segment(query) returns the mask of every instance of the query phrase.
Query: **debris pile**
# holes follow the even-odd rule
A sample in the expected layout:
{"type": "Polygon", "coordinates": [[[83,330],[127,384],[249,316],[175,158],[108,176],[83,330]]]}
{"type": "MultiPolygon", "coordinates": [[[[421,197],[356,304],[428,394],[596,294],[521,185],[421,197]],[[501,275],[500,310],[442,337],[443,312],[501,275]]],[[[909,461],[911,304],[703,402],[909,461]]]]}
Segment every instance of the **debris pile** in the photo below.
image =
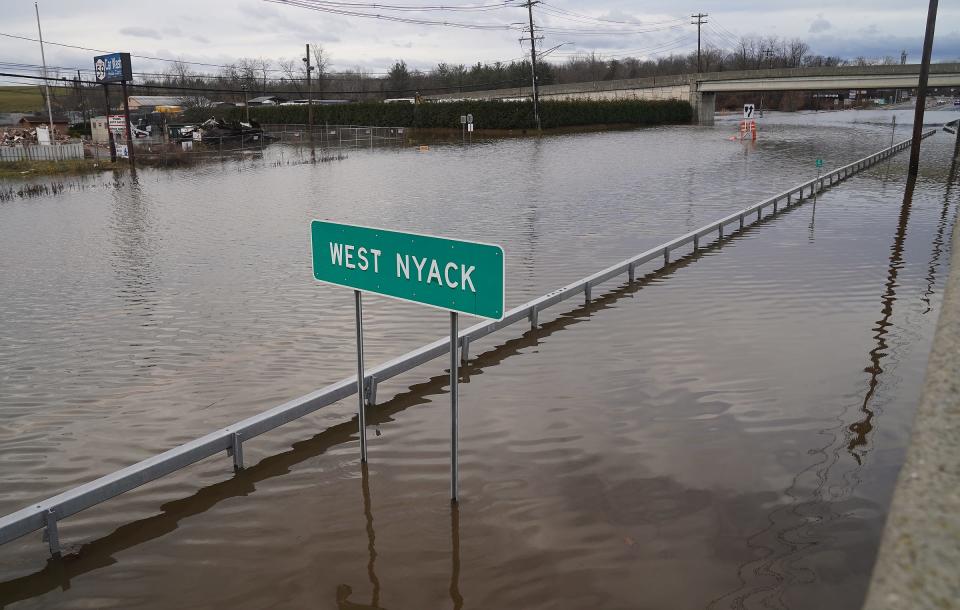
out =
{"type": "MultiPolygon", "coordinates": [[[[36,129],[15,128],[4,130],[0,139],[0,146],[18,146],[23,145],[38,144],[37,133],[36,129]]],[[[70,141],[70,137],[55,130],[55,141],[59,143],[66,143],[70,141]]]]}

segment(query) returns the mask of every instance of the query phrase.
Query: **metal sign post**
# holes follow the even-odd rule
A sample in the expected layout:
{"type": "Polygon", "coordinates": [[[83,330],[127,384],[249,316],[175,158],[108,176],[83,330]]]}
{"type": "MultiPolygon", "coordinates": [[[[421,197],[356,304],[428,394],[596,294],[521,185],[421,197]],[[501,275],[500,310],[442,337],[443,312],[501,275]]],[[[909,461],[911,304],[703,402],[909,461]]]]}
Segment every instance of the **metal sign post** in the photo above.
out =
{"type": "Polygon", "coordinates": [[[361,452],[361,462],[367,464],[367,444],[366,431],[364,373],[362,306],[362,294],[360,290],[355,290],[356,339],[357,343],[357,366],[358,374],[357,378],[358,396],[358,421],[361,452]]]}
{"type": "MultiPolygon", "coordinates": [[[[504,254],[501,246],[314,220],[311,224],[312,256],[314,279],[330,284],[352,288],[355,294],[356,314],[358,412],[362,462],[367,463],[365,403],[366,393],[363,354],[362,291],[427,305],[450,312],[451,466],[451,501],[456,502],[459,496],[458,451],[458,385],[459,349],[458,313],[464,313],[497,320],[504,316],[504,254]]],[[[368,392],[373,396],[374,386],[368,392]]]]}
{"type": "MultiPolygon", "coordinates": [[[[126,120],[127,146],[130,164],[134,167],[134,156],[132,138],[132,132],[130,125],[128,97],[126,83],[132,80],[132,67],[129,53],[112,53],[94,57],[95,73],[95,82],[103,84],[107,98],[107,115],[109,121],[109,95],[106,88],[107,83],[117,82],[121,83],[123,93],[124,113],[126,120]]],[[[116,161],[115,144],[111,137],[111,160],[116,161]]]]}
{"type": "Polygon", "coordinates": [[[110,103],[108,86],[106,82],[103,83],[106,105],[106,114],[109,150],[110,152],[111,163],[115,163],[117,157],[113,133],[109,123],[110,121],[110,103]]]}
{"type": "Polygon", "coordinates": [[[458,501],[459,493],[458,460],[458,432],[459,428],[458,397],[458,367],[459,363],[458,344],[458,312],[450,312],[450,383],[451,405],[451,500],[454,504],[458,501]]]}

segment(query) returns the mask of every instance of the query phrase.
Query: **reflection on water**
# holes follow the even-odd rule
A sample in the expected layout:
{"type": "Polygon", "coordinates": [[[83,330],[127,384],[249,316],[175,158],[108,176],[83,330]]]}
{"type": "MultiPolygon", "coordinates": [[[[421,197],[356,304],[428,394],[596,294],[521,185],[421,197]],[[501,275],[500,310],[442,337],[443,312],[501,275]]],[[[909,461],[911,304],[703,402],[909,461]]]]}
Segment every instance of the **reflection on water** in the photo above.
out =
{"type": "MultiPolygon", "coordinates": [[[[898,277],[904,266],[903,257],[916,179],[910,176],[906,183],[890,255],[884,293],[881,297],[881,317],[872,329],[875,344],[868,354],[870,365],[865,370],[870,376],[854,422],[848,425],[846,434],[839,435],[839,427],[820,431],[833,437],[829,445],[810,451],[821,456],[820,460],[800,472],[786,491],[791,503],[770,513],[768,526],[748,539],[749,547],[761,552],[761,559],[739,566],[740,586],[731,593],[712,602],[710,608],[789,608],[783,596],[790,587],[798,583],[814,583],[817,577],[809,569],[795,567],[802,552],[818,545],[810,517],[814,515],[818,524],[843,518],[832,508],[837,499],[851,496],[859,482],[861,469],[869,449],[869,436],[874,427],[875,410],[872,401],[880,385],[884,371],[883,360],[892,356],[887,336],[894,328],[892,320],[897,299],[898,277]],[[840,464],[842,443],[836,442],[845,437],[846,451],[857,463],[834,481],[830,472],[840,464]],[[815,475],[818,484],[807,497],[802,494],[800,480],[809,474],[815,475]]],[[[945,191],[945,203],[934,241],[941,240],[947,210],[950,200],[950,185],[956,169],[956,157],[954,157],[945,191]]],[[[925,297],[932,295],[932,284],[928,284],[925,297]]]]}
{"type": "MultiPolygon", "coordinates": [[[[888,164],[643,277],[541,320],[541,327],[478,343],[475,356],[462,370],[462,504],[448,505],[447,375],[431,364],[380,389],[384,400],[367,417],[384,434],[372,440],[370,466],[359,463],[353,404],[332,408],[247,444],[249,467],[226,480],[230,460],[217,458],[65,521],[61,535],[73,553],[43,564],[44,547],[31,537],[0,550],[0,604],[13,606],[430,608],[437,607],[637,607],[683,608],[855,606],[861,598],[922,380],[939,294],[935,290],[955,213],[953,143],[934,138],[910,206],[901,206],[903,159],[888,164]]],[[[518,303],[812,175],[815,157],[835,166],[887,145],[889,125],[815,129],[793,127],[791,118],[769,124],[757,144],[728,143],[724,130],[673,128],[433,147],[431,154],[359,152],[341,165],[199,169],[174,174],[145,170],[105,188],[0,206],[0,243],[7,244],[0,280],[11,289],[0,302],[0,505],[3,513],[350,374],[353,330],[349,295],[311,285],[304,256],[309,218],[334,218],[503,243],[508,254],[508,301],[518,303]]],[[[446,316],[371,298],[368,350],[380,362],[446,332],[446,316]]]]}

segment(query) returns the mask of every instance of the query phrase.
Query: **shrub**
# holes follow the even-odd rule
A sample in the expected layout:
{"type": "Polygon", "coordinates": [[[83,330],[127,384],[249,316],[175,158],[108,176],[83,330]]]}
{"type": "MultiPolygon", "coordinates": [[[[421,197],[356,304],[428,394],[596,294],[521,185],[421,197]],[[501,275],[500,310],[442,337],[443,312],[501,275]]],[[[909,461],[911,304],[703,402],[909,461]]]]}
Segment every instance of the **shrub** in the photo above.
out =
{"type": "MultiPolygon", "coordinates": [[[[532,103],[528,101],[462,101],[464,102],[411,104],[357,103],[335,105],[313,106],[314,124],[349,125],[425,128],[460,128],[460,115],[473,114],[477,129],[529,129],[535,126],[532,103]]],[[[571,101],[543,101],[540,106],[541,124],[545,128],[614,124],[652,125],[690,123],[693,109],[687,101],[618,100],[604,101],[575,100],[571,101]]],[[[304,106],[250,107],[250,119],[267,124],[306,124],[308,107],[304,106]]],[[[234,108],[224,117],[230,120],[243,120],[245,113],[244,108],[234,108]]],[[[192,120],[202,120],[209,117],[209,110],[196,109],[188,116],[192,120]]]]}

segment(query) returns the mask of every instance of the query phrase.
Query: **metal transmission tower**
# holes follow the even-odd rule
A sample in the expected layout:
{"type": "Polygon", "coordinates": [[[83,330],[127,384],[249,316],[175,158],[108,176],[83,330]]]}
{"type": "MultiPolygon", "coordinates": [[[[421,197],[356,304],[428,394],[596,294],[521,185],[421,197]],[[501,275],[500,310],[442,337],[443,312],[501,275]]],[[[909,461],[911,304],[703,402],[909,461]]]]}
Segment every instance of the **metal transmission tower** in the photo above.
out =
{"type": "Polygon", "coordinates": [[[532,75],[532,94],[534,110],[534,114],[537,130],[541,131],[541,122],[539,112],[539,97],[537,77],[536,40],[533,17],[532,8],[534,4],[540,4],[539,0],[526,0],[526,6],[528,10],[530,37],[529,36],[530,44],[531,65],[532,75]]]}
{"type": "Polygon", "coordinates": [[[697,71],[699,74],[702,70],[701,63],[701,29],[703,24],[709,23],[704,19],[710,15],[707,14],[699,13],[690,16],[696,20],[690,23],[697,26],[698,31],[697,54],[697,71]]]}

